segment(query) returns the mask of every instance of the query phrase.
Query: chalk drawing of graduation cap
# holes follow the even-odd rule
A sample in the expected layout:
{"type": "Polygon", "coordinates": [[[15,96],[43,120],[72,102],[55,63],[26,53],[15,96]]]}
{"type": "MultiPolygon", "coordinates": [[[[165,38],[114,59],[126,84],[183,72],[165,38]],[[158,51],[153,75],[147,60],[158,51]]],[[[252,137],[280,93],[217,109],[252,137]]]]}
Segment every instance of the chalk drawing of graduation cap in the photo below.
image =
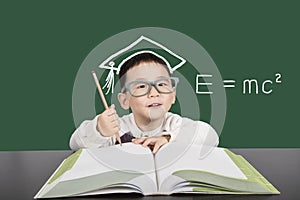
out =
{"type": "Polygon", "coordinates": [[[110,90],[113,94],[114,84],[114,80],[115,72],[117,76],[118,75],[122,66],[126,61],[139,54],[144,53],[150,53],[162,59],[166,64],[171,74],[180,67],[186,63],[186,60],[175,53],[166,47],[159,43],[149,38],[142,35],[136,40],[127,46],[120,50],[110,56],[105,60],[98,66],[99,68],[106,69],[110,70],[106,78],[105,83],[103,89],[107,88],[106,95],[110,90]]]}

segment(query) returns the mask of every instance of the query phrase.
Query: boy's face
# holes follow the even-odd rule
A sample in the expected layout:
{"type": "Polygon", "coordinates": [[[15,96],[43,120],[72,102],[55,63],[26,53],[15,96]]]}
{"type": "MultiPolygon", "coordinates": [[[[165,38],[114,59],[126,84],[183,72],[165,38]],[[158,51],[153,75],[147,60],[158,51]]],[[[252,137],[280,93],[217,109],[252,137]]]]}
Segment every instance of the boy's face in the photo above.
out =
{"type": "MultiPolygon", "coordinates": [[[[147,125],[147,123],[159,120],[163,121],[165,112],[168,112],[172,105],[175,101],[176,95],[176,91],[168,94],[160,93],[152,86],[148,94],[141,96],[137,97],[131,96],[127,90],[125,94],[119,93],[119,99],[121,106],[125,109],[131,108],[133,114],[135,118],[136,123],[147,125]]],[[[157,63],[151,62],[142,63],[130,69],[126,72],[126,83],[138,80],[149,81],[155,81],[162,78],[170,78],[169,74],[166,68],[162,65],[157,63]]]]}

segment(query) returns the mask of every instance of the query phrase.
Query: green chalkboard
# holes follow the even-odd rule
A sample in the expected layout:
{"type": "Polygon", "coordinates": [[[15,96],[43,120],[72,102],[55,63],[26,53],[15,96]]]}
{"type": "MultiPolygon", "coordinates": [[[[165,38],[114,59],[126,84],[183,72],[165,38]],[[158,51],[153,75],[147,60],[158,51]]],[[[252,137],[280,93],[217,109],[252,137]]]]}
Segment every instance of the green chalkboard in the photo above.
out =
{"type": "MultiPolygon", "coordinates": [[[[300,42],[299,13],[298,9],[300,5],[297,1],[257,1],[241,2],[237,0],[225,1],[152,1],[146,4],[139,1],[68,1],[1,1],[0,6],[1,29],[0,33],[1,67],[0,79],[1,91],[1,132],[0,151],[20,150],[69,149],[69,139],[76,126],[73,117],[72,99],[74,83],[83,63],[100,44],[115,35],[133,29],[145,27],[163,28],[181,33],[201,45],[217,67],[223,80],[235,80],[235,88],[225,88],[226,96],[226,116],[220,137],[220,145],[226,147],[239,147],[244,148],[253,147],[274,147],[285,148],[300,147],[300,135],[297,128],[300,97],[298,93],[299,60],[298,55],[300,42]],[[252,80],[250,94],[248,81],[252,80]]],[[[208,106],[202,106],[200,119],[209,122],[212,115],[209,95],[198,95],[197,98],[208,106]]],[[[195,75],[189,78],[194,66],[188,62],[191,67],[177,70],[195,87],[195,75]]],[[[94,107],[97,113],[104,110],[95,89],[94,99],[96,103],[94,107]]],[[[171,111],[177,112],[183,108],[178,102],[171,111]]],[[[91,87],[95,87],[94,83],[91,76],[91,87]]]]}

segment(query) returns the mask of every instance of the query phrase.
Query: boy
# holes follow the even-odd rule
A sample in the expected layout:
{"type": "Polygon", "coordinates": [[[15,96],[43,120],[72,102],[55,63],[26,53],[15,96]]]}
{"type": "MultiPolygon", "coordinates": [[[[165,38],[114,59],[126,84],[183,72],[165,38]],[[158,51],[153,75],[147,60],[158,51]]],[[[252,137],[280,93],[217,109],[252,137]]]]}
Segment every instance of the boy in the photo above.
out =
{"type": "Polygon", "coordinates": [[[115,144],[116,139],[114,134],[120,134],[122,142],[132,142],[136,144],[140,144],[145,147],[152,147],[153,153],[156,153],[160,147],[169,142],[185,142],[190,143],[194,142],[211,146],[218,145],[218,136],[212,127],[204,122],[191,120],[172,113],[168,112],[172,105],[176,99],[176,87],[178,82],[178,78],[172,77],[168,68],[164,60],[157,56],[154,52],[148,51],[141,51],[126,61],[120,68],[119,77],[122,90],[118,95],[118,101],[123,109],[131,109],[132,113],[119,118],[113,105],[90,121],[84,121],[73,134],[71,137],[70,144],[71,149],[76,150],[82,147],[94,147],[98,148],[115,144]]]}

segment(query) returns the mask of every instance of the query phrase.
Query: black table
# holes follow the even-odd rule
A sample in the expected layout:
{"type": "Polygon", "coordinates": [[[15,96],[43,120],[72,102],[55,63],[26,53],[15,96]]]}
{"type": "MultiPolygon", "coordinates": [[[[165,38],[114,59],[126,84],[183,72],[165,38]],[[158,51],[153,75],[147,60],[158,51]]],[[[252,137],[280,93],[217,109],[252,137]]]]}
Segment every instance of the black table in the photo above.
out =
{"type": "MultiPolygon", "coordinates": [[[[133,194],[115,194],[94,196],[75,198],[69,198],[72,199],[154,199],[178,199],[251,199],[261,199],[276,200],[281,199],[290,200],[294,199],[296,200],[300,199],[300,149],[230,149],[234,152],[243,156],[265,177],[282,193],[279,195],[182,195],[160,196],[149,196],[145,197],[141,195],[133,194]]],[[[0,152],[0,200],[6,200],[10,199],[19,200],[31,200],[62,161],[65,158],[73,152],[69,151],[22,151],[20,152],[0,152]]]]}

